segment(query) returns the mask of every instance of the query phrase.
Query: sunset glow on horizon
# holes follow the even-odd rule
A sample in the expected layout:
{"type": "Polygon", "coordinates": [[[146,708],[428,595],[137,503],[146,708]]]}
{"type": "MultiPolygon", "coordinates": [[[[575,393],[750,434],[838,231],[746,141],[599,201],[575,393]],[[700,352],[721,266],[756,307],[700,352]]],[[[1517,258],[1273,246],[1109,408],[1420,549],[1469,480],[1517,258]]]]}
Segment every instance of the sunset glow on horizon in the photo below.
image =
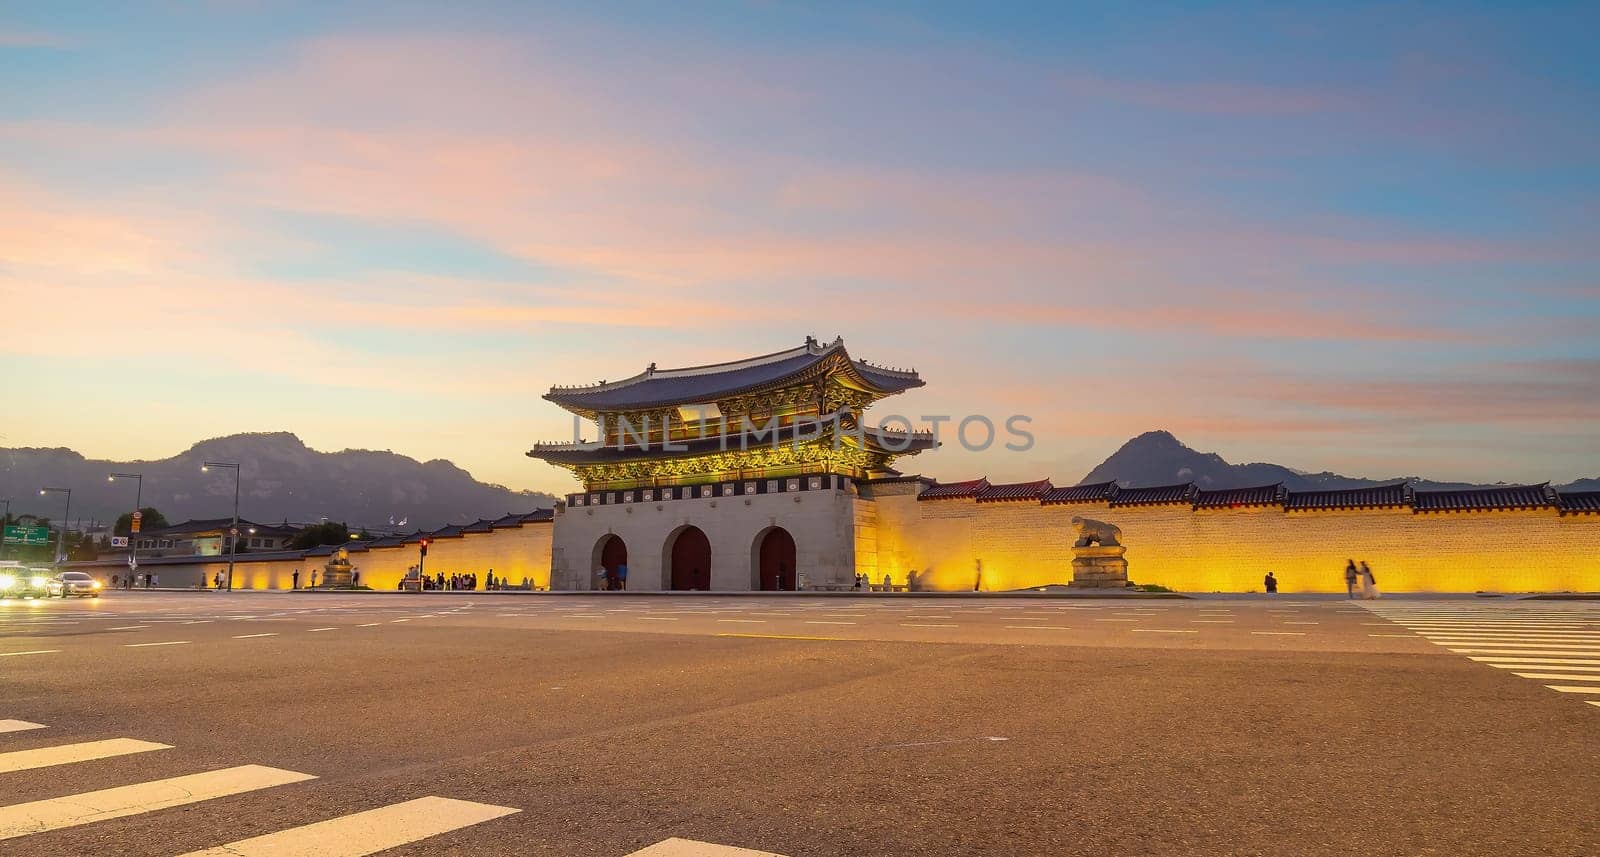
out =
{"type": "Polygon", "coordinates": [[[571,415],[540,397],[552,386],[620,379],[644,370],[733,360],[843,335],[853,357],[916,369],[928,386],[883,401],[871,414],[1030,414],[1037,445],[1025,455],[944,448],[903,465],[943,479],[1076,481],[1133,434],[1165,428],[1197,450],[1351,476],[1525,482],[1600,477],[1600,69],[1592,58],[1595,7],[1466,5],[1451,13],[1357,3],[1324,9],[1045,5],[1009,7],[756,3],[574,7],[260,3],[21,8],[0,18],[0,299],[4,302],[1,447],[64,446],[101,459],[165,458],[209,436],[291,430],[316,449],[374,448],[454,461],[482,480],[561,493],[576,485],[563,471],[523,456],[535,442],[571,439],[571,415]]]}

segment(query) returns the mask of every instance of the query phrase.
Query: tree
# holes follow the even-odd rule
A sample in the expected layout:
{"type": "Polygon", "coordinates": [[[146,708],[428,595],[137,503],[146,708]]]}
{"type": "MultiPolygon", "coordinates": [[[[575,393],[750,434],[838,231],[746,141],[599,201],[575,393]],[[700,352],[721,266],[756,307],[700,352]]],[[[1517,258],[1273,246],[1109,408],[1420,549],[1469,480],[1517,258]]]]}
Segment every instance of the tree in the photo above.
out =
{"type": "MultiPolygon", "coordinates": [[[[142,516],[141,521],[141,530],[147,530],[158,529],[168,527],[169,523],[162,513],[153,507],[145,507],[140,510],[142,516]]],[[[123,513],[116,521],[114,528],[114,535],[125,536],[131,534],[131,513],[123,513]]]]}
{"type": "Polygon", "coordinates": [[[307,527],[297,534],[290,544],[289,548],[300,550],[322,545],[337,545],[347,543],[351,537],[346,523],[329,521],[307,527]]]}
{"type": "Polygon", "coordinates": [[[69,532],[66,537],[64,547],[69,561],[90,561],[98,558],[98,551],[93,539],[79,533],[69,532]]]}

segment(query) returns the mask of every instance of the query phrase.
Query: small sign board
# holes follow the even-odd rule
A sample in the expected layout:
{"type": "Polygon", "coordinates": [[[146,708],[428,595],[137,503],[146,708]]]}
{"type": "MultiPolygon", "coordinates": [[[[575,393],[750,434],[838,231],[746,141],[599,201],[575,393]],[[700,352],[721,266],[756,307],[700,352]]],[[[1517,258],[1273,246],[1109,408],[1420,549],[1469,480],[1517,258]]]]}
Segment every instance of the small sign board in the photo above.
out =
{"type": "Polygon", "coordinates": [[[130,538],[126,536],[112,536],[110,539],[110,546],[114,548],[125,548],[129,546],[130,538]]]}
{"type": "Polygon", "coordinates": [[[142,516],[142,511],[136,510],[131,514],[131,532],[135,534],[141,532],[142,516]]]}
{"type": "Polygon", "coordinates": [[[49,544],[49,528],[43,526],[29,527],[10,525],[4,527],[3,544],[13,544],[37,546],[49,544]]]}

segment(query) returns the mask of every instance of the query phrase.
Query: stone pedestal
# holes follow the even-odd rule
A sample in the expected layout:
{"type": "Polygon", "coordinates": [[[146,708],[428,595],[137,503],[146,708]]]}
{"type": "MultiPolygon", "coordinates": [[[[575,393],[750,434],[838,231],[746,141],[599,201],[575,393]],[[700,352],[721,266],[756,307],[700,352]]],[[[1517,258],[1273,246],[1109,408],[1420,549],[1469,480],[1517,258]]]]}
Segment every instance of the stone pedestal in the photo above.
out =
{"type": "Polygon", "coordinates": [[[1128,564],[1124,557],[1125,547],[1121,545],[1090,545],[1086,546],[1074,546],[1073,577],[1070,588],[1096,588],[1119,589],[1125,588],[1128,582],[1128,564]]]}
{"type": "Polygon", "coordinates": [[[338,589],[353,589],[353,566],[349,559],[348,552],[345,548],[339,548],[326,564],[317,588],[338,589]]]}

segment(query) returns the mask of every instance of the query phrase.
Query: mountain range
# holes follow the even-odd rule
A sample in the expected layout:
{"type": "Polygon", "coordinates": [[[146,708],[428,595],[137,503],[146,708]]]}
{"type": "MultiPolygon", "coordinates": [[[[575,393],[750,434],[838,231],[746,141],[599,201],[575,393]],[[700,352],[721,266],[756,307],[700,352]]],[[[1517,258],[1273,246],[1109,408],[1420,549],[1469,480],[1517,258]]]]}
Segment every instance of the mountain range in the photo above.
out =
{"type": "MultiPolygon", "coordinates": [[[[387,451],[355,450],[324,452],[308,448],[294,433],[244,433],[203,441],[169,459],[127,462],[89,459],[68,448],[0,448],[0,497],[12,497],[12,513],[60,517],[62,497],[38,497],[40,486],[72,487],[72,519],[110,521],[131,508],[134,498],[132,481],[107,482],[112,472],[143,473],[142,505],[158,508],[170,522],[228,516],[232,510],[234,483],[230,470],[200,471],[205,460],[241,463],[240,516],[260,523],[338,521],[375,530],[432,528],[551,506],[556,497],[477,481],[466,471],[445,460],[420,461],[387,451]]],[[[1084,477],[1083,484],[1115,480],[1125,486],[1140,487],[1188,482],[1212,489],[1284,483],[1290,490],[1332,490],[1408,481],[1423,489],[1473,487],[1464,483],[1401,476],[1388,479],[1353,478],[1329,472],[1311,473],[1272,463],[1231,464],[1215,453],[1195,451],[1166,431],[1151,431],[1134,437],[1084,477]]],[[[1556,487],[1562,490],[1600,490],[1600,478],[1589,478],[1556,487]]]]}
{"type": "MultiPolygon", "coordinates": [[[[1130,440],[1084,477],[1080,484],[1090,484],[1114,480],[1127,487],[1145,487],[1193,482],[1205,489],[1226,489],[1283,483],[1289,490],[1299,491],[1348,489],[1408,481],[1418,488],[1438,490],[1481,486],[1471,483],[1435,481],[1415,476],[1398,476],[1386,479],[1353,478],[1330,472],[1308,473],[1278,464],[1264,463],[1231,464],[1217,454],[1197,451],[1184,444],[1169,432],[1158,430],[1144,433],[1130,440]]],[[[1560,490],[1600,490],[1600,478],[1588,478],[1556,487],[1560,490]]]]}
{"type": "Polygon", "coordinates": [[[470,473],[445,460],[420,461],[388,451],[356,450],[325,452],[310,449],[294,433],[244,433],[203,441],[171,458],[147,461],[112,461],[91,459],[66,448],[0,448],[0,497],[12,497],[11,512],[59,518],[64,508],[61,495],[37,496],[40,486],[65,486],[73,490],[71,519],[110,521],[132,508],[135,497],[133,480],[107,481],[108,473],[142,473],[142,506],[157,508],[173,524],[189,519],[227,517],[233,510],[234,480],[232,470],[215,468],[202,473],[203,461],[240,463],[240,516],[259,523],[314,522],[325,518],[375,530],[433,528],[552,506],[555,497],[476,481],[470,473]]]}

